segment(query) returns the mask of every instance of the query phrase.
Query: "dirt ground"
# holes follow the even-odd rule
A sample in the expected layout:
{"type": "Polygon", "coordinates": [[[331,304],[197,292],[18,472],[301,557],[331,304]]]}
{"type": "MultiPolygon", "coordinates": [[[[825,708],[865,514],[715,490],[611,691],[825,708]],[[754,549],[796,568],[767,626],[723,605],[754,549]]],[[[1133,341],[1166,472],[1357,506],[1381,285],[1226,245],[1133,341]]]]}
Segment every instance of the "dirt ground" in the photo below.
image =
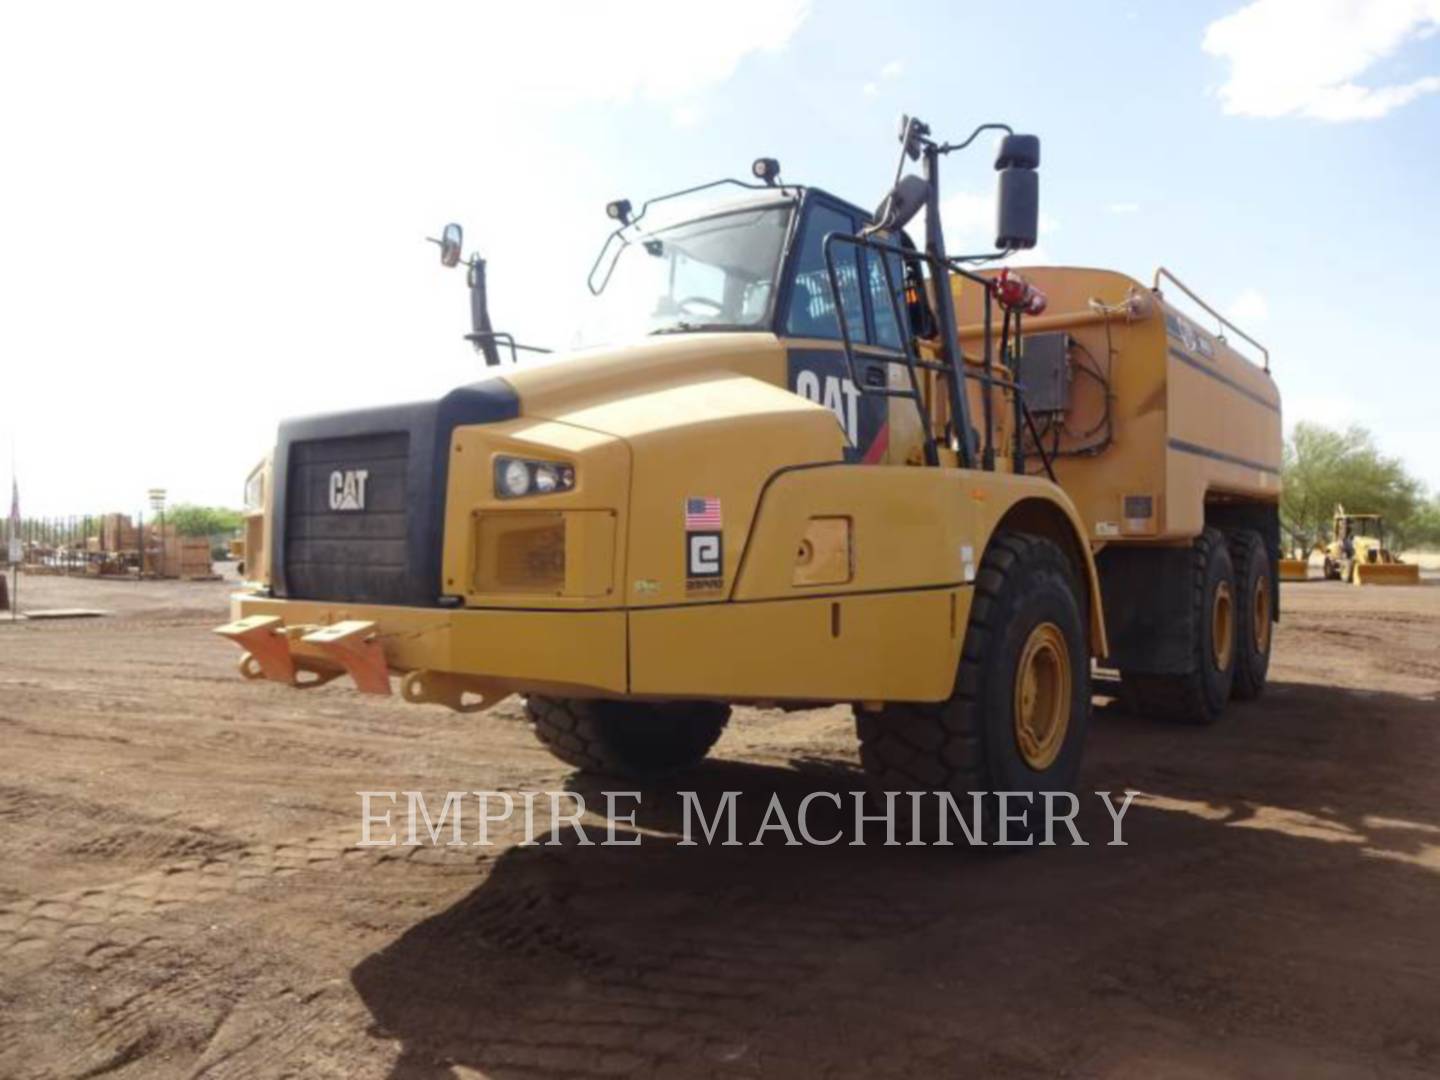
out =
{"type": "MultiPolygon", "coordinates": [[[[0,625],[0,1077],[829,1075],[1068,1076],[1421,1076],[1440,1072],[1440,587],[1361,589],[1320,582],[1286,586],[1269,692],[1208,730],[1175,729],[1133,717],[1099,696],[1082,782],[1086,790],[1140,790],[1117,848],[1104,810],[1083,807],[1080,822],[1091,846],[1008,851],[829,846],[677,847],[677,786],[697,790],[708,807],[726,790],[741,791],[741,839],[751,839],[772,791],[793,815],[806,794],[859,789],[852,722],[846,709],[787,714],[742,710],[707,763],[683,782],[648,792],[639,814],[640,847],[516,846],[519,829],[496,830],[499,846],[359,848],[360,790],[590,790],[537,746],[513,702],[480,717],[358,696],[339,684],[303,692],[238,679],[234,647],[207,632],[225,613],[226,584],[146,584],[27,579],[21,599],[34,606],[109,608],[107,619],[0,625]]],[[[816,835],[833,832],[835,813],[811,815],[816,835]]]]}

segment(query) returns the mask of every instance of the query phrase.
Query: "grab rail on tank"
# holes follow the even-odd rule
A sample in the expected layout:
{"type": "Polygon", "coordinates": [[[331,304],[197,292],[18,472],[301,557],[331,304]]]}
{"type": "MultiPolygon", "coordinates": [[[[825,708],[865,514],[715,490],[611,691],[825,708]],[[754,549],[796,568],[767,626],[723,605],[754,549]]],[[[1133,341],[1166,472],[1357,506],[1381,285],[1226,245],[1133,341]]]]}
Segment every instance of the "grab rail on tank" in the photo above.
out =
{"type": "Polygon", "coordinates": [[[1162,277],[1172,282],[1201,308],[1217,319],[1222,326],[1229,329],[1258,350],[1264,358],[1264,370],[1268,373],[1270,369],[1269,350],[1208,304],[1165,267],[1161,266],[1156,269],[1152,287],[1156,293],[1163,293],[1160,284],[1162,277]]]}

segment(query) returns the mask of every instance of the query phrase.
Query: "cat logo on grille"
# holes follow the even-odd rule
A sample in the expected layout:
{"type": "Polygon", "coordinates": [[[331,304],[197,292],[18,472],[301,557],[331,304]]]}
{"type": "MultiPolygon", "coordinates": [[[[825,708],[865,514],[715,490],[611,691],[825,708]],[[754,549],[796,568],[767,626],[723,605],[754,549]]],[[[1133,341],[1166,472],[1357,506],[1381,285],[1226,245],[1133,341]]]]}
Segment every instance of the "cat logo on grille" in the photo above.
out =
{"type": "Polygon", "coordinates": [[[355,470],[336,470],[330,473],[328,495],[330,509],[336,511],[361,511],[365,509],[366,484],[369,470],[357,469],[355,470]]]}

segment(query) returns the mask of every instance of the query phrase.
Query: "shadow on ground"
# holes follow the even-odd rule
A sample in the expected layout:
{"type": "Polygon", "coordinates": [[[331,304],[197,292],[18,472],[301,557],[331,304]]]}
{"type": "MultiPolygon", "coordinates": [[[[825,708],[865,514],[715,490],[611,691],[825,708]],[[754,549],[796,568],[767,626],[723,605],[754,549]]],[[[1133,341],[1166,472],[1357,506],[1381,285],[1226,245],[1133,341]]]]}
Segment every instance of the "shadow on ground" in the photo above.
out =
{"type": "MultiPolygon", "coordinates": [[[[846,762],[808,760],[786,768],[713,760],[670,789],[647,791],[627,847],[599,846],[606,829],[559,833],[556,845],[507,849],[470,894],[363,960],[351,974],[378,1036],[400,1042],[397,1077],[449,1076],[457,1065],[496,1075],[958,1075],[1156,1074],[1180,1056],[1200,1071],[1244,1075],[1343,1073],[1363,1067],[1400,1075],[1440,1069],[1440,1038],[1432,1023],[1440,997],[1440,815],[1435,812],[1440,709],[1434,699],[1342,692],[1306,684],[1275,684],[1264,706],[1240,706],[1214,730],[1164,729],[1104,704],[1097,708],[1085,787],[1146,792],[1125,818],[1125,847],[1109,846],[1111,820],[1097,802],[1082,807],[1081,827],[1091,845],[1014,853],[913,847],[787,846],[777,831],[757,847],[679,846],[682,787],[712,812],[726,791],[738,791],[738,838],[753,841],[773,792],[793,823],[806,797],[831,792],[848,802],[861,777],[846,762]]],[[[822,795],[811,800],[812,833],[853,832],[848,816],[822,795]]],[[[570,786],[597,799],[598,785],[572,776],[570,786]]]]}

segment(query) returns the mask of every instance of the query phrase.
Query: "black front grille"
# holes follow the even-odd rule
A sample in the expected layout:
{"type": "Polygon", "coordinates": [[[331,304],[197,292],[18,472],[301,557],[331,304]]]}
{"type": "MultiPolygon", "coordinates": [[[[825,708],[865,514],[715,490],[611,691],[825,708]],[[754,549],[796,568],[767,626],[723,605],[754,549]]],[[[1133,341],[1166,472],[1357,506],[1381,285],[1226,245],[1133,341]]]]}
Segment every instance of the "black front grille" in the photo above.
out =
{"type": "Polygon", "coordinates": [[[437,401],[290,420],[281,424],[275,452],[271,513],[273,549],[277,556],[272,571],[273,590],[280,597],[377,604],[434,605],[444,603],[440,571],[450,440],[456,426],[502,421],[519,416],[519,401],[508,382],[495,378],[453,391],[437,401]],[[363,506],[358,506],[357,473],[365,472],[363,506]],[[333,487],[346,497],[332,501],[333,487]]]}
{"type": "Polygon", "coordinates": [[[406,496],[409,432],[391,432],[332,439],[296,442],[290,450],[285,539],[285,564],[291,594],[298,597],[397,603],[406,602],[408,570],[406,496]]]}

